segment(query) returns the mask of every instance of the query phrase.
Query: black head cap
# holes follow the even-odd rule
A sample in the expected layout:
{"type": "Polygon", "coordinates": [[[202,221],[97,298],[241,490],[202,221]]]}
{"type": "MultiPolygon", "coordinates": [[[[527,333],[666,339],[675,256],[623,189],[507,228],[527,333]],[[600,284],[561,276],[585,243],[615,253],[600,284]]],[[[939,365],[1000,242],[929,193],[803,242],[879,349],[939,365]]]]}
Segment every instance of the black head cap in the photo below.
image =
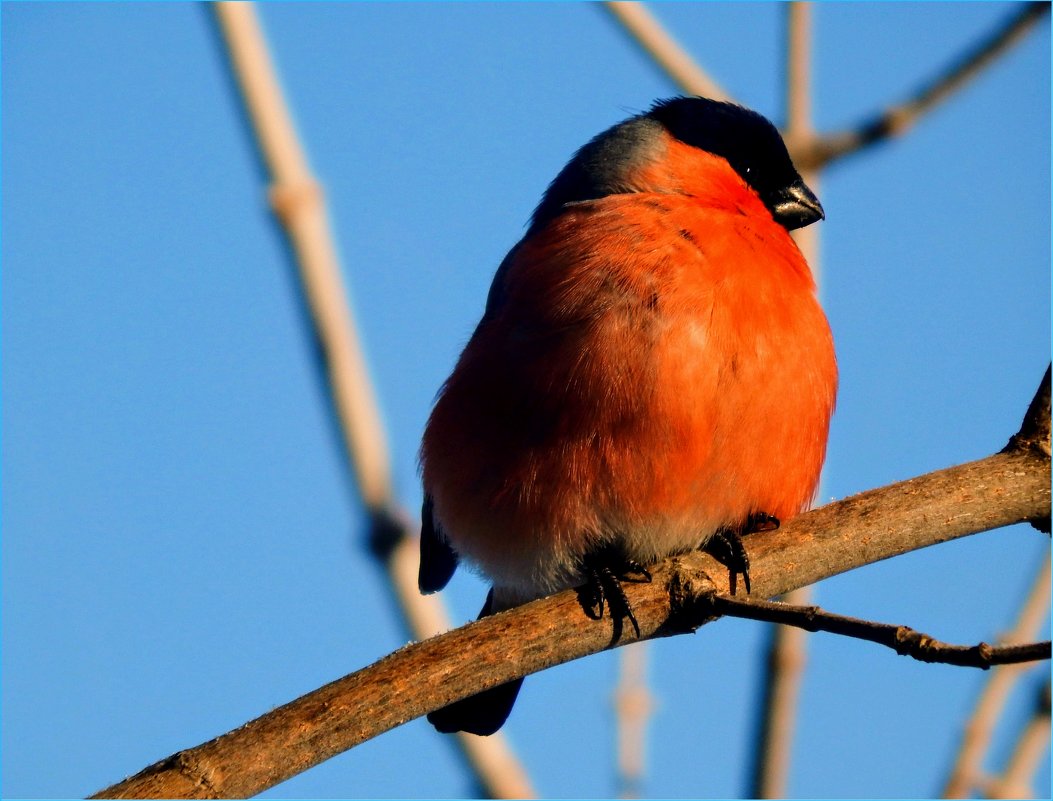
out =
{"type": "Polygon", "coordinates": [[[698,97],[658,100],[647,113],[629,119],[603,132],[579,150],[551,184],[533,215],[531,230],[549,221],[568,203],[647,189],[632,185],[631,180],[636,168],[662,156],[662,132],[666,133],[685,143],[724,158],[743,180],[757,192],[776,220],[789,231],[824,218],[822,207],[794,167],[778,130],[762,115],[737,105],[698,97]]]}
{"type": "Polygon", "coordinates": [[[656,102],[647,115],[661,123],[671,135],[685,143],[724,158],[743,180],[757,192],[776,220],[790,231],[826,217],[817,199],[804,183],[791,160],[782,138],[775,126],[764,116],[738,105],[698,97],[678,98],[656,102]]]}

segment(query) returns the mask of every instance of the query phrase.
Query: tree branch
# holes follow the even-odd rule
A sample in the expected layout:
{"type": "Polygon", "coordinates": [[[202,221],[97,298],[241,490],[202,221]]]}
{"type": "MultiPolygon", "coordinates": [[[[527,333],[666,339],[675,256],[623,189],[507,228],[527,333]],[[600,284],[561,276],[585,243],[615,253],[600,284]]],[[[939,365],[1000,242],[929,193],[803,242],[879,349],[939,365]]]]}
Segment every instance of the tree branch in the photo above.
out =
{"type": "MultiPolygon", "coordinates": [[[[637,639],[627,626],[618,642],[610,616],[595,621],[583,613],[575,590],[567,590],[403,648],[373,664],[293,701],[205,744],[177,753],[96,794],[95,798],[172,798],[247,797],[272,786],[358,744],[428,712],[498,684],[637,639]]],[[[836,574],[920,548],[988,530],[1050,515],[1050,460],[1037,448],[1010,448],[992,456],[863,493],[801,515],[777,530],[748,537],[754,589],[758,597],[771,597],[836,574]]],[[[644,640],[693,631],[713,616],[698,617],[699,601],[711,593],[727,593],[727,571],[702,552],[667,558],[651,569],[652,582],[624,584],[644,640]]],[[[1049,406],[1033,403],[1027,416],[1049,414],[1049,406]]]]}
{"type": "Polygon", "coordinates": [[[909,627],[879,623],[830,613],[814,605],[798,606],[785,603],[743,599],[715,594],[699,598],[699,615],[704,619],[716,615],[749,619],[792,626],[811,632],[827,632],[864,640],[891,648],[900,654],[925,662],[986,669],[994,665],[1020,663],[1051,658],[1051,642],[1004,646],[992,646],[984,642],[974,646],[963,646],[944,643],[909,627]]]}
{"type": "Polygon", "coordinates": [[[833,161],[858,152],[867,147],[905,133],[923,116],[963,87],[1025,36],[1050,9],[1049,2],[1030,2],[989,35],[962,54],[947,66],[933,79],[921,86],[913,96],[878,113],[849,130],[818,136],[789,149],[795,163],[801,170],[816,169],[833,161]]]}
{"type": "MultiPolygon", "coordinates": [[[[241,797],[252,795],[391,728],[478,691],[612,646],[612,620],[593,621],[583,614],[574,591],[565,591],[399,650],[371,666],[331,683],[206,744],[176,754],[94,797],[241,797]]],[[[763,598],[914,549],[1050,514],[1049,461],[1028,452],[1003,453],[855,496],[800,516],[774,532],[749,537],[755,592],[763,598]]],[[[651,584],[625,584],[644,639],[693,631],[704,622],[696,616],[698,599],[709,592],[727,592],[725,571],[704,553],[671,558],[653,568],[651,584]]],[[[618,645],[635,640],[630,628],[626,628],[618,645]]]]}

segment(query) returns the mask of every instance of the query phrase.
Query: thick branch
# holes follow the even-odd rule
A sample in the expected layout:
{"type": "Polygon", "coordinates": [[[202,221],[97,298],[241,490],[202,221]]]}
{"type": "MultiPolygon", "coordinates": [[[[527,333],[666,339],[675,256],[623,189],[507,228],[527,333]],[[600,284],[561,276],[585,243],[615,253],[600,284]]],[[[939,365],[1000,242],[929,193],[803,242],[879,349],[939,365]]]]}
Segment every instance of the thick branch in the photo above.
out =
{"type": "Polygon", "coordinates": [[[828,632],[868,641],[891,648],[901,655],[909,656],[920,661],[986,669],[994,665],[1051,659],[1051,642],[1045,642],[1006,646],[993,646],[983,642],[975,646],[963,646],[944,643],[906,626],[879,623],[830,613],[816,606],[797,606],[785,603],[743,599],[715,594],[699,599],[698,613],[703,620],[715,615],[743,618],[792,626],[811,632],[828,632]]]}
{"type": "Polygon", "coordinates": [[[1031,2],[981,41],[959,56],[909,98],[878,113],[849,130],[819,136],[790,150],[795,162],[803,170],[820,168],[830,162],[891,138],[904,134],[923,116],[979,75],[985,68],[1024,37],[1050,9],[1049,2],[1031,2]]]}
{"type": "MultiPolygon", "coordinates": [[[[565,591],[402,649],[372,665],[302,697],[208,743],[177,754],[104,791],[95,797],[242,797],[255,794],[383,732],[474,692],[611,647],[613,630],[609,617],[595,622],[582,613],[575,591],[565,591]]],[[[748,541],[756,596],[771,597],[827,577],[918,548],[1050,514],[1050,462],[1032,450],[1007,452],[861,494],[800,516],[776,531],[752,535],[748,541]]],[[[693,630],[700,622],[689,613],[700,594],[727,591],[726,571],[703,553],[671,558],[653,568],[651,584],[625,584],[644,638],[667,636],[693,630]]],[[[620,645],[635,639],[630,628],[625,627],[620,645]]]]}
{"type": "MultiPolygon", "coordinates": [[[[478,621],[398,651],[369,666],[295,700],[205,744],[175,754],[96,794],[94,798],[191,798],[246,797],[265,790],[337,754],[421,715],[474,693],[540,670],[638,639],[625,627],[620,642],[613,641],[615,627],[608,616],[596,621],[583,613],[575,591],[568,590],[478,621]]],[[[998,454],[854,496],[801,515],[777,530],[749,536],[754,591],[759,598],[771,597],[837,574],[912,550],[1000,527],[1050,516],[1050,459],[1041,448],[1010,446],[998,454]]],[[[707,555],[699,552],[667,559],[652,568],[652,582],[624,584],[644,639],[693,631],[702,623],[690,613],[705,594],[728,592],[726,571],[707,555]]],[[[1049,413],[1049,369],[1021,427],[1021,432],[1049,413]]]]}

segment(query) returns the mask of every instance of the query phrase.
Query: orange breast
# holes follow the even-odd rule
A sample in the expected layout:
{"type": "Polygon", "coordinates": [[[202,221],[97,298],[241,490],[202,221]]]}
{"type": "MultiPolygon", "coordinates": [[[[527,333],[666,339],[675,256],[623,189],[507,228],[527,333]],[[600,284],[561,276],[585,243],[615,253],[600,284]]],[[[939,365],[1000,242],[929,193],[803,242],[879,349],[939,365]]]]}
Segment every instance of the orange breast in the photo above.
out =
{"type": "Polygon", "coordinates": [[[786,233],[751,196],[717,208],[679,195],[636,194],[610,197],[578,205],[521,246],[506,276],[503,306],[477,330],[446,385],[428,423],[422,448],[423,485],[434,498],[437,519],[453,546],[500,585],[519,587],[525,596],[554,590],[576,581],[577,560],[595,541],[618,538],[632,557],[646,561],[699,545],[720,525],[736,525],[758,510],[786,520],[811,502],[821,468],[837,379],[831,336],[806,264],[786,233]]]}

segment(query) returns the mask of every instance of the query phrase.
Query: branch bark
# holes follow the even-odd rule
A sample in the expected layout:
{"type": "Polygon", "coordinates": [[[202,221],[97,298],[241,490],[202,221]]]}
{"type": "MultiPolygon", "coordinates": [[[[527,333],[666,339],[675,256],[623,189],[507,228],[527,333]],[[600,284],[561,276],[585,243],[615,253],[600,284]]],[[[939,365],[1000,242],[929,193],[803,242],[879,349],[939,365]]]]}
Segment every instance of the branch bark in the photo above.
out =
{"type": "MultiPolygon", "coordinates": [[[[368,739],[461,698],[512,679],[637,639],[628,626],[617,643],[610,617],[595,621],[583,614],[576,592],[568,590],[406,647],[369,666],[291,702],[205,744],[175,754],[96,794],[95,798],[175,798],[246,797],[266,789],[368,739]]],[[[986,530],[1050,516],[1050,459],[1036,448],[1011,448],[989,457],[860,494],[801,515],[776,531],[754,534],[748,539],[755,593],[765,599],[869,563],[986,530]]],[[[653,580],[647,584],[625,583],[644,640],[693,631],[714,617],[701,611],[697,601],[707,593],[728,591],[726,571],[704,553],[669,558],[651,569],[653,580]]],[[[1035,409],[1031,410],[1049,417],[1049,407],[1035,409]]]]}

